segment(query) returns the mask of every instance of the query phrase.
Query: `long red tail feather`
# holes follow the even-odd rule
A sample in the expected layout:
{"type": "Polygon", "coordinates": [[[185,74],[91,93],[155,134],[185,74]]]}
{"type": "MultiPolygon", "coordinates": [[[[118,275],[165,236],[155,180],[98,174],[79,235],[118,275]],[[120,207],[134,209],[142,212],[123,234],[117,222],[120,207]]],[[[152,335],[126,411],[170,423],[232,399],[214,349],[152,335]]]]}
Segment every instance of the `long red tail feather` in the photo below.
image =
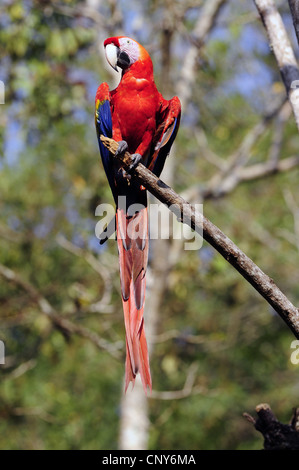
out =
{"type": "Polygon", "coordinates": [[[121,287],[126,335],[126,361],[125,384],[126,391],[130,382],[134,384],[137,373],[140,373],[143,386],[146,394],[148,386],[151,392],[152,387],[147,344],[145,335],[143,314],[144,310],[147,261],[148,261],[148,217],[147,208],[144,208],[130,218],[123,209],[117,209],[116,216],[117,238],[119,257],[121,287]]]}

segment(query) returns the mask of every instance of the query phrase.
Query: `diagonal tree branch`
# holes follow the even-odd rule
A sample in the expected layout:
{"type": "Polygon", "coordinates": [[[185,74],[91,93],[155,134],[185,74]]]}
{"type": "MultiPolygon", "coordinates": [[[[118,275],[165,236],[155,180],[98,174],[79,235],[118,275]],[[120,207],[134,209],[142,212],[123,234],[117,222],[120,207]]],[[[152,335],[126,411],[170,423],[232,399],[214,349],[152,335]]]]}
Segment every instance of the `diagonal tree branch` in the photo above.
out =
{"type": "MultiPolygon", "coordinates": [[[[222,255],[266,300],[281,317],[299,340],[299,311],[282,292],[270,277],[266,274],[243,252],[216,226],[180,196],[170,187],[165,184],[151,172],[143,164],[138,164],[134,171],[133,177],[171,210],[178,218],[182,222],[187,224],[198,233],[222,255]]],[[[111,139],[101,136],[101,140],[113,155],[118,147],[118,143],[111,139]]],[[[123,157],[118,157],[127,172],[131,162],[131,155],[127,152],[123,157]]]]}

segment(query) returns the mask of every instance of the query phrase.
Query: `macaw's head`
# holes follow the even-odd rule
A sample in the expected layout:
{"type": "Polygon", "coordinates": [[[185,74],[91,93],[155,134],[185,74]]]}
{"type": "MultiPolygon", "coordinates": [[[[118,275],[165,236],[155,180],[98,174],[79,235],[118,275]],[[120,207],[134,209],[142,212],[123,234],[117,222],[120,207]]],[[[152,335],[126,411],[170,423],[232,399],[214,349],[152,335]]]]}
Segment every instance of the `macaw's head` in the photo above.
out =
{"type": "Polygon", "coordinates": [[[136,41],[130,38],[123,36],[117,37],[112,37],[105,40],[104,43],[106,59],[113,69],[117,71],[117,67],[121,68],[124,72],[128,69],[134,64],[139,64],[145,66],[152,65],[151,59],[147,51],[136,41]]]}

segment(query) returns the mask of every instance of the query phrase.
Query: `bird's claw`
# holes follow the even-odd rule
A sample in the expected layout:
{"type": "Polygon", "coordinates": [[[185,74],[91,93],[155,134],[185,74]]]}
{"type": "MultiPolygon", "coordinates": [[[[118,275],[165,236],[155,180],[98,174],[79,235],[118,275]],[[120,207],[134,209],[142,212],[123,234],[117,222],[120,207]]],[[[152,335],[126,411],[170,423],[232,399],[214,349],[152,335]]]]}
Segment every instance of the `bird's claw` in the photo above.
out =
{"type": "MultiPolygon", "coordinates": [[[[133,172],[137,166],[142,160],[142,156],[140,154],[136,153],[131,155],[131,162],[127,169],[125,173],[129,173],[133,172]]],[[[123,140],[118,142],[118,147],[115,153],[116,158],[117,157],[122,156],[128,151],[128,145],[126,141],[123,140]]],[[[126,178],[130,179],[130,175],[128,174],[126,178]]]]}
{"type": "Polygon", "coordinates": [[[118,147],[115,153],[116,158],[117,157],[121,155],[122,156],[124,155],[127,150],[128,152],[128,145],[126,141],[123,140],[118,142],[118,147]]]}
{"type": "Polygon", "coordinates": [[[129,173],[130,172],[134,171],[137,166],[142,160],[142,156],[140,154],[136,153],[131,155],[131,163],[128,169],[129,173]]]}

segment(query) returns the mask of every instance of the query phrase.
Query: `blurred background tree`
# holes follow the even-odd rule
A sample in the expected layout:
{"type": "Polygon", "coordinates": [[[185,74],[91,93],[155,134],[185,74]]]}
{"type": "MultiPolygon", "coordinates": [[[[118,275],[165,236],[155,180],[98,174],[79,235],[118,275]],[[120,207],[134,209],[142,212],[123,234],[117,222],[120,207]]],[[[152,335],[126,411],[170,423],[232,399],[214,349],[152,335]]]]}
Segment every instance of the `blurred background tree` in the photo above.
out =
{"type": "MultiPolygon", "coordinates": [[[[153,393],[149,399],[140,394],[137,382],[134,392],[123,395],[125,340],[120,294],[116,243],[112,239],[101,248],[95,235],[97,205],[113,201],[100,161],[94,126],[94,97],[98,84],[107,80],[112,88],[120,78],[106,67],[102,42],[108,36],[125,34],[141,42],[152,55],[157,85],[167,99],[178,93],[183,105],[183,117],[175,148],[161,177],[192,202],[204,202],[204,213],[244,250],[281,288],[294,304],[298,303],[299,211],[297,151],[299,139],[277,68],[258,16],[251,1],[165,1],[37,0],[3,0],[0,7],[0,78],[6,85],[5,104],[0,106],[0,321],[0,338],[6,345],[6,363],[0,367],[0,448],[5,449],[106,449],[129,448],[171,449],[261,449],[262,440],[241,415],[262,401],[268,401],[281,421],[288,421],[292,407],[298,405],[298,367],[290,362],[292,334],[262,298],[205,242],[199,251],[186,251],[181,240],[152,240],[145,326],[151,340],[153,393]],[[127,426],[140,423],[139,442],[128,442],[127,426]]],[[[295,45],[292,21],[285,1],[277,4],[295,45]]]]}

